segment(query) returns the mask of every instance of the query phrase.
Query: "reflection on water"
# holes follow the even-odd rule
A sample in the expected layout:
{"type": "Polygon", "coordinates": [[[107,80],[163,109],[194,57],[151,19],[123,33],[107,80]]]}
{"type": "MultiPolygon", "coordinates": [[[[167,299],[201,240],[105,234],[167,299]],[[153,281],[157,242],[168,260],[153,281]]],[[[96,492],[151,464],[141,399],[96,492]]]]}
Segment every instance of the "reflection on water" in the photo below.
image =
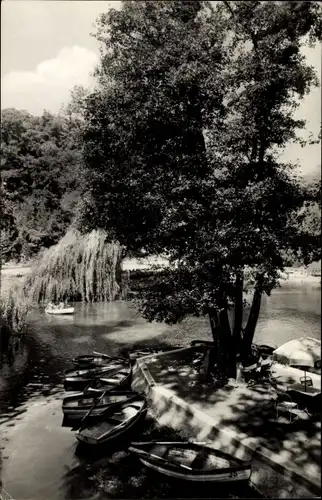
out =
{"type": "MultiPolygon", "coordinates": [[[[144,345],[188,345],[191,339],[210,337],[208,320],[202,318],[193,323],[186,322],[180,327],[145,322],[129,302],[116,301],[111,303],[88,304],[76,303],[75,316],[53,316],[45,314],[43,308],[34,310],[29,320],[29,331],[23,342],[17,342],[12,353],[16,361],[12,366],[3,360],[0,381],[0,404],[2,428],[2,478],[5,489],[17,498],[39,500],[43,499],[52,500],[97,498],[98,485],[102,480],[105,485],[111,483],[111,497],[120,494],[122,481],[130,488],[128,483],[115,478],[117,467],[106,477],[107,458],[91,462],[75,455],[76,441],[71,429],[62,427],[61,398],[63,393],[61,383],[64,370],[71,366],[71,358],[94,350],[114,354],[123,353],[125,348],[144,345]]],[[[298,286],[288,283],[274,292],[271,297],[264,297],[255,338],[257,342],[281,344],[291,339],[305,335],[321,338],[321,297],[319,288],[304,285],[298,286]]],[[[140,481],[129,476],[128,481],[140,481]]],[[[142,498],[144,488],[137,493],[142,498]]],[[[158,491],[153,495],[162,496],[162,492],[158,491]]],[[[134,493],[128,490],[125,497],[134,493]]]]}
{"type": "Polygon", "coordinates": [[[274,291],[271,297],[264,296],[263,298],[261,311],[256,333],[255,341],[265,342],[270,339],[278,346],[294,338],[300,337],[304,335],[317,338],[321,338],[321,291],[315,286],[305,285],[295,286],[288,282],[280,288],[274,291]]]}

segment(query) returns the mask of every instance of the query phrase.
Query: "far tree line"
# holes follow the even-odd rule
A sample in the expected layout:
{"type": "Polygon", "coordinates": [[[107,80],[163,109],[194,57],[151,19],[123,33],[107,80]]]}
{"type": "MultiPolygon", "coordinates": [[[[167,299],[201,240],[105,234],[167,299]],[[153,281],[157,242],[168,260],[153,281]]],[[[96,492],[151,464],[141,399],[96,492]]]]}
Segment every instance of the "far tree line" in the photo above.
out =
{"type": "Polygon", "coordinates": [[[75,218],[75,211],[82,188],[81,178],[83,161],[82,156],[83,141],[82,136],[83,121],[77,111],[77,98],[84,90],[76,86],[72,93],[71,101],[57,116],[45,110],[41,116],[34,116],[26,111],[14,109],[5,109],[1,111],[1,250],[2,262],[14,261],[18,262],[27,261],[44,249],[56,244],[64,234],[75,218]]]}

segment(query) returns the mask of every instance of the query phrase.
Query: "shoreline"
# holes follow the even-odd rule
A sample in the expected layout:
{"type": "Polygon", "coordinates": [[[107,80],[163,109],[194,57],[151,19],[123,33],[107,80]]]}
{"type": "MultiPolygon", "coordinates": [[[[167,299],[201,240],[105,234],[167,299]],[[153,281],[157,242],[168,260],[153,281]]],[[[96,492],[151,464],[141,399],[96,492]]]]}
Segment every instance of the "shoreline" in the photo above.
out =
{"type": "MultiPolygon", "coordinates": [[[[297,268],[293,268],[293,271],[286,271],[283,273],[286,277],[281,278],[281,282],[298,282],[296,281],[304,282],[321,283],[321,276],[316,276],[309,274],[305,271],[301,271],[297,268]]],[[[32,266],[28,263],[20,264],[9,264],[4,265],[1,270],[1,275],[4,276],[17,277],[16,274],[20,274],[24,276],[31,274],[32,270],[32,266]]],[[[131,269],[133,271],[140,270],[142,266],[137,265],[139,267],[131,269]]],[[[126,266],[126,260],[125,262],[125,268],[126,266]]]]}

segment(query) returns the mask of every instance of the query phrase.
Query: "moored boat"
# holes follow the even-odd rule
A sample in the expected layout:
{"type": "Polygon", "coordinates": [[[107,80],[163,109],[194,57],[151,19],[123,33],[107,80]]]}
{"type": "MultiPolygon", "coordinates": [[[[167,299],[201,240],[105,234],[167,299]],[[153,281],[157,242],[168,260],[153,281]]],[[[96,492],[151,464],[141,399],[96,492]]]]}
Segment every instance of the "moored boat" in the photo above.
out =
{"type": "Polygon", "coordinates": [[[132,368],[130,364],[126,364],[128,365],[124,366],[119,370],[113,374],[111,374],[108,376],[104,376],[91,382],[86,388],[85,390],[89,392],[99,392],[107,390],[114,390],[126,387],[130,384],[131,380],[132,372],[132,368]]]}
{"type": "Polygon", "coordinates": [[[165,441],[150,441],[146,442],[132,442],[129,451],[137,455],[145,466],[157,471],[162,474],[178,479],[189,481],[216,482],[245,481],[249,479],[251,475],[251,462],[241,460],[219,450],[214,449],[206,445],[206,443],[165,441]]]}
{"type": "Polygon", "coordinates": [[[129,359],[133,362],[134,362],[139,358],[151,355],[161,354],[161,353],[177,349],[179,348],[175,346],[171,347],[157,348],[159,347],[149,347],[136,350],[134,350],[128,353],[129,359]]]}
{"type": "Polygon", "coordinates": [[[82,389],[95,380],[104,377],[109,377],[115,374],[123,369],[126,369],[130,364],[116,362],[107,366],[87,368],[66,370],[65,373],[64,386],[66,390],[82,389]]]}
{"type": "Polygon", "coordinates": [[[132,391],[113,391],[107,392],[102,390],[95,393],[94,394],[87,391],[78,394],[74,394],[63,399],[62,408],[65,417],[69,419],[83,419],[90,410],[90,417],[98,417],[108,409],[128,402],[136,398],[137,393],[132,391]]]}
{"type": "Polygon", "coordinates": [[[76,433],[76,438],[82,443],[91,446],[99,446],[107,444],[112,441],[119,439],[135,427],[145,417],[147,409],[147,403],[144,397],[138,394],[135,399],[128,403],[111,409],[100,418],[87,421],[76,433]]]}
{"type": "Polygon", "coordinates": [[[80,355],[73,359],[73,363],[80,368],[84,368],[98,366],[107,366],[113,363],[117,362],[121,362],[128,361],[124,358],[111,356],[101,353],[94,353],[90,355],[80,355]]]}

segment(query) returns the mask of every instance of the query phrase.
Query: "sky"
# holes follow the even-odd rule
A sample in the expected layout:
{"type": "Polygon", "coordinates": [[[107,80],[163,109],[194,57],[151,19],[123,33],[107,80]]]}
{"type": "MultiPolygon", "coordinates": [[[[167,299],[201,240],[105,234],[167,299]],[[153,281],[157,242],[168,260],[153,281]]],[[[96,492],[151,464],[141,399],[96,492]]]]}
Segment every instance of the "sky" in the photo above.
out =
{"type": "MultiPolygon", "coordinates": [[[[1,109],[12,107],[26,110],[34,114],[41,114],[44,109],[55,113],[59,111],[62,105],[67,103],[70,97],[70,91],[76,83],[87,87],[93,84],[91,73],[98,61],[99,51],[98,42],[89,34],[95,30],[94,24],[99,14],[112,8],[120,8],[121,1],[72,0],[2,0],[1,5],[1,109]]],[[[321,156],[320,145],[310,146],[302,149],[299,145],[292,145],[284,152],[284,159],[291,161],[297,161],[300,165],[300,171],[305,175],[320,174],[321,156]]],[[[321,124],[321,89],[314,89],[302,103],[297,113],[298,118],[306,118],[308,130],[317,135],[321,124]]],[[[317,45],[314,49],[305,48],[304,52],[310,65],[314,66],[321,82],[321,45],[317,45]]]]}

